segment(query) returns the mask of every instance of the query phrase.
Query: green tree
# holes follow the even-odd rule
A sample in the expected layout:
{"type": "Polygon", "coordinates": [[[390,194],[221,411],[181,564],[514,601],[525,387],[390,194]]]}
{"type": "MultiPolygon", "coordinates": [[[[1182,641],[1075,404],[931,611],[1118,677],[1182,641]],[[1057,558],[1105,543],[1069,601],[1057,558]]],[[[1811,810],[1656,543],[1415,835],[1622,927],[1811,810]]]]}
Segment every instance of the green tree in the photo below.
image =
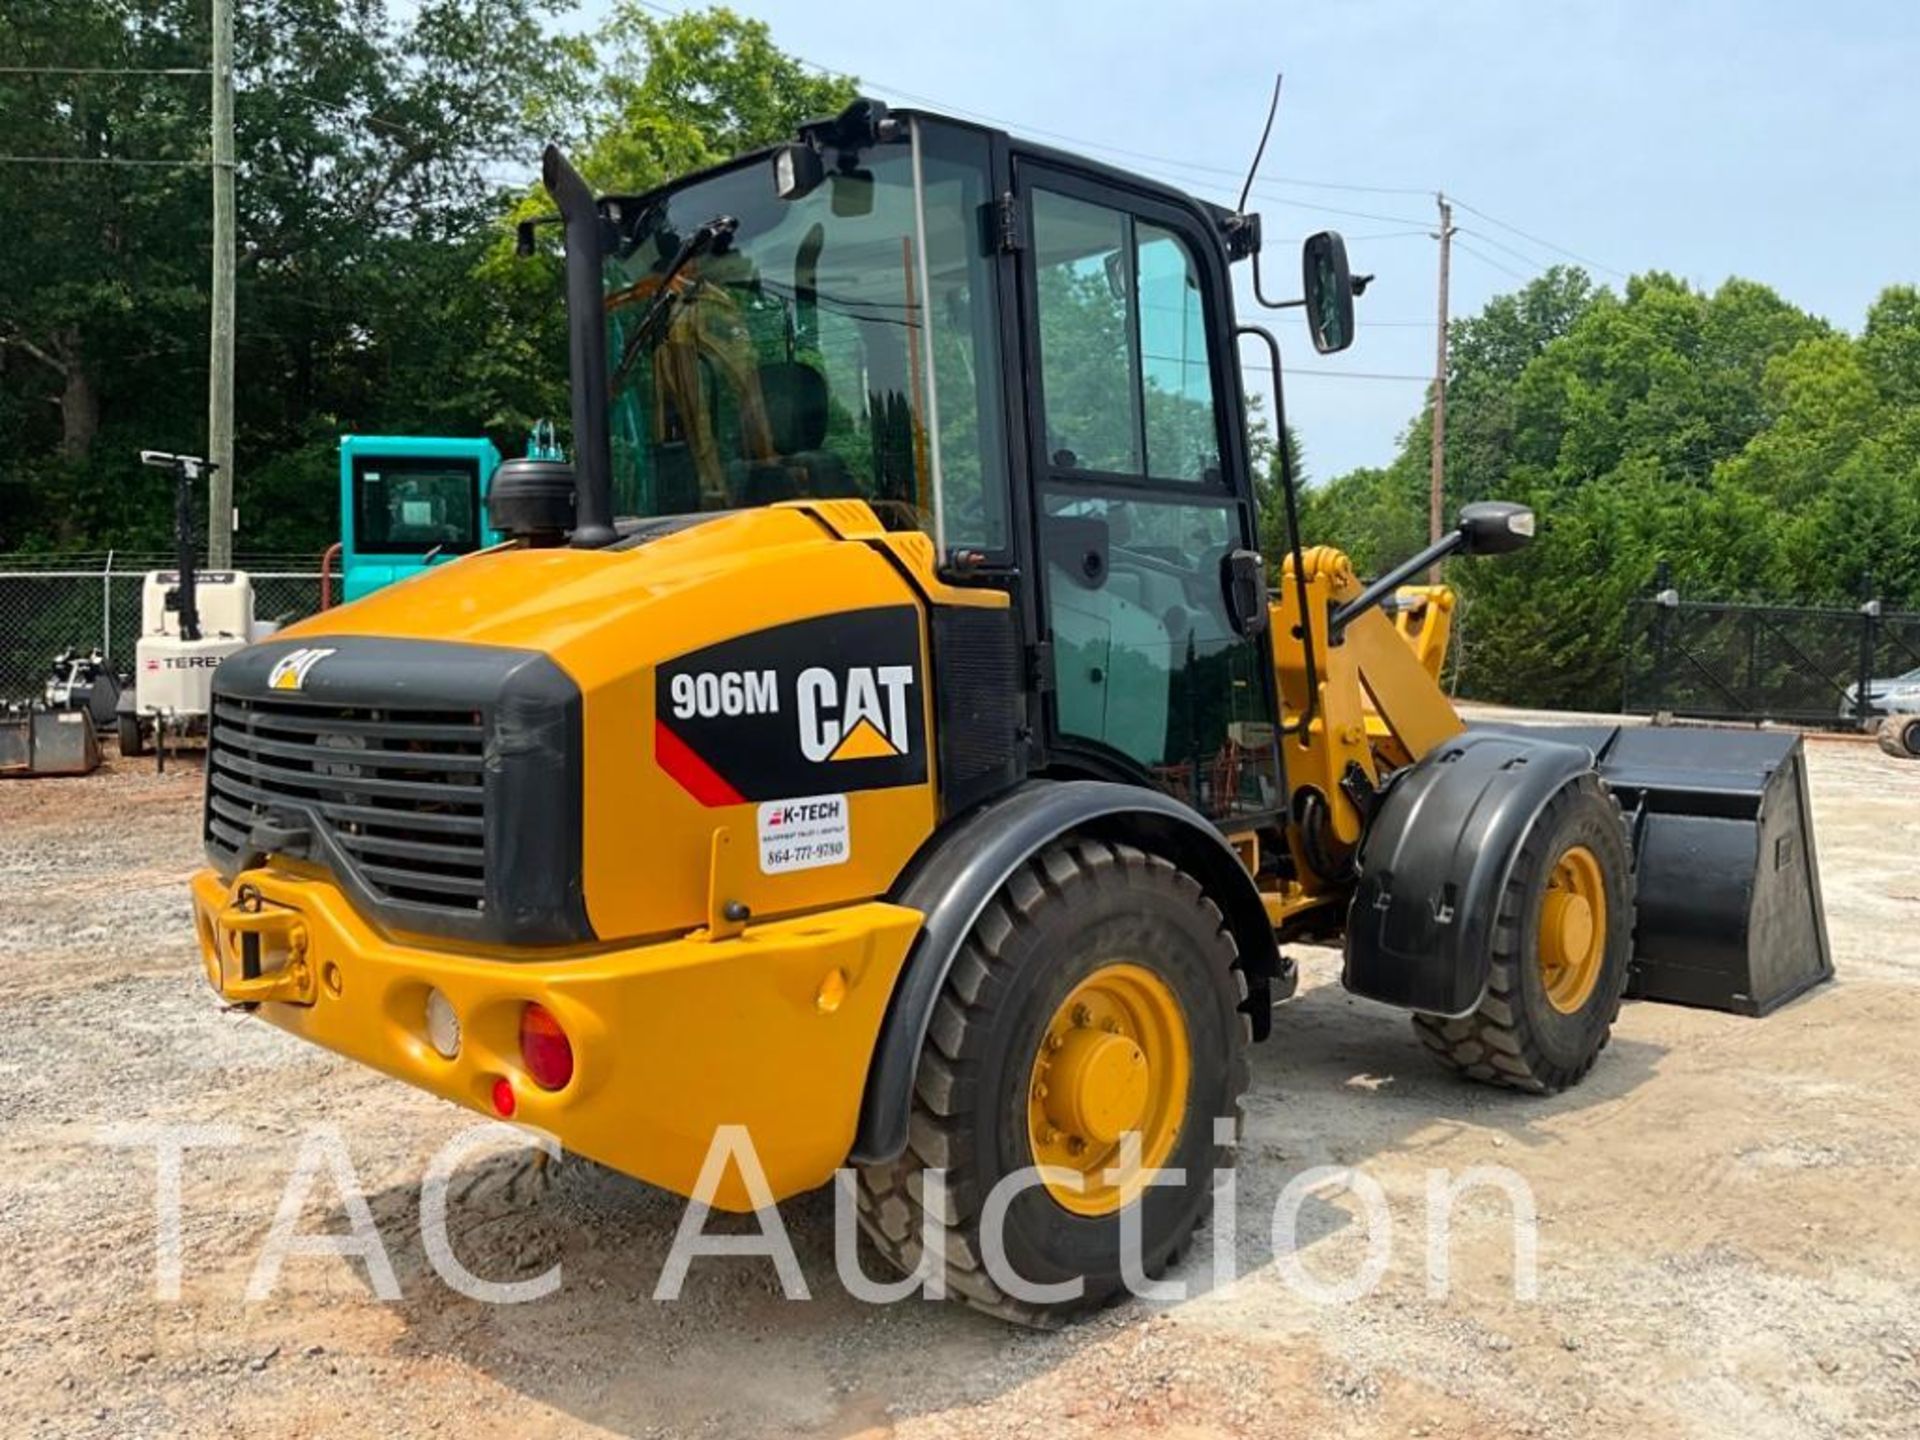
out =
{"type": "MultiPolygon", "coordinates": [[[[237,473],[243,549],[318,550],[336,535],[336,441],[343,432],[486,433],[516,451],[533,419],[568,412],[563,309],[556,265],[512,263],[505,216],[547,206],[543,193],[523,183],[546,136],[563,135],[587,174],[607,188],[638,190],[769,141],[851,98],[848,82],[816,76],[777,50],[765,26],[721,9],[661,20],[626,0],[594,36],[554,39],[547,28],[560,0],[252,0],[238,9],[236,100],[238,226],[237,473]]],[[[207,306],[207,88],[204,76],[0,75],[0,120],[11,152],[89,160],[177,161],[181,164],[0,166],[0,213],[26,220],[0,258],[0,547],[163,546],[169,528],[167,488],[135,461],[139,446],[198,450],[204,437],[207,306]]],[[[204,66],[209,44],[203,0],[19,0],[0,11],[0,52],[19,65],[152,70],[204,66]]]]}
{"type": "MultiPolygon", "coordinates": [[[[1630,603],[1664,562],[1685,594],[1829,603],[1854,601],[1870,575],[1879,594],[1904,604],[1920,601],[1920,299],[1910,287],[1890,288],[1872,308],[1860,339],[1845,336],[1757,283],[1735,279],[1706,294],[1661,273],[1634,277],[1620,294],[1594,289],[1578,270],[1556,269],[1458,325],[1449,384],[1448,504],[1498,496],[1532,504],[1541,519],[1539,541],[1516,555],[1451,563],[1447,579],[1461,592],[1462,689],[1485,698],[1580,708],[1612,705],[1621,681],[1630,603]]],[[[1307,535],[1347,547],[1363,571],[1376,571],[1415,549],[1424,537],[1430,414],[1420,413],[1390,466],[1342,475],[1310,494],[1307,535]]]]}
{"type": "MultiPolygon", "coordinates": [[[[685,173],[790,137],[802,121],[839,112],[856,96],[855,83],[847,77],[819,75],[777,48],[766,25],[722,7],[660,19],[638,0],[619,0],[604,27],[587,41],[572,80],[578,99],[580,143],[568,158],[601,191],[639,195],[685,173]]],[[[484,338],[465,363],[468,381],[492,399],[488,426],[517,436],[541,416],[566,427],[570,413],[560,259],[550,251],[526,261],[514,254],[514,227],[521,220],[551,214],[551,201],[540,184],[523,186],[471,264],[469,287],[482,318],[484,338]]]]}

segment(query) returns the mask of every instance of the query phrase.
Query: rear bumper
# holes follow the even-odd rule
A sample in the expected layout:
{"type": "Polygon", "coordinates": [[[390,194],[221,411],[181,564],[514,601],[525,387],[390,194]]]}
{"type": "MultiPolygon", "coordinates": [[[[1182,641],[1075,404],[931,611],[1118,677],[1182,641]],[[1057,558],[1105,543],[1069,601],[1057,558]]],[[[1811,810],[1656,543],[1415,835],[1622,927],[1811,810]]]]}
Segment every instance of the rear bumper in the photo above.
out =
{"type": "MultiPolygon", "coordinates": [[[[229,884],[208,868],[192,880],[196,929],[207,980],[226,1000],[258,1003],[257,1015],[283,1029],[479,1112],[494,1116],[493,1087],[503,1078],[514,1088],[515,1120],[551,1133],[565,1148],[682,1194],[691,1193],[719,1125],[745,1125],[776,1199],[819,1185],[842,1163],[851,1147],[873,1046],[900,966],[922,920],[915,910],[876,901],[754,926],[732,940],[679,939],[567,958],[519,960],[458,954],[399,943],[371,928],[329,881],[263,868],[242,872],[229,884]],[[517,1048],[520,1014],[529,1001],[549,1009],[566,1031],[574,1051],[574,1076],[561,1091],[542,1091],[526,1073],[517,1048]],[[461,1022],[457,1056],[445,1059],[428,1040],[424,1007],[432,988],[448,997],[461,1022]],[[250,948],[263,974],[251,980],[242,971],[250,948]]],[[[736,1168],[730,1166],[713,1203],[726,1210],[751,1208],[736,1168]]]]}

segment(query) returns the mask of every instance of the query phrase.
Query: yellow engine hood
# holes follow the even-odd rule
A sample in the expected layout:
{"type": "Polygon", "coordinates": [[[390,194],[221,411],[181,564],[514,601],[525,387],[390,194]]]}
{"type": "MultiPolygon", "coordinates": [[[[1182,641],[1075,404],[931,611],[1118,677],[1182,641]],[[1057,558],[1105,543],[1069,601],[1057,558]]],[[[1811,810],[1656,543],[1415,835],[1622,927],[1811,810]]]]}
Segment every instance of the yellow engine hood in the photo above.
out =
{"type": "MultiPolygon", "coordinates": [[[[721,882],[759,918],[882,895],[935,823],[932,777],[924,760],[917,781],[861,789],[858,766],[822,764],[792,796],[844,794],[851,821],[851,856],[829,866],[788,872],[761,862],[766,794],[718,793],[686,778],[688,767],[656,713],[656,673],[680,656],[805,620],[829,623],[784,634],[829,637],[829,649],[854,647],[862,610],[919,615],[914,671],[921,742],[932,733],[926,698],[924,608],[899,565],[915,570],[920,586],[935,588],[931,546],[920,536],[883,536],[865,505],[826,501],[818,510],[784,506],[720,515],[624,550],[499,549],[462,558],[302,622],[275,639],[383,638],[427,640],[536,651],[549,656],[582,693],[583,887],[593,931],[604,941],[690,929],[708,920],[710,891],[721,882]]],[[[815,664],[781,636],[766,637],[767,665],[815,664]]],[[[413,693],[430,701],[434,677],[418,675],[413,693]]]]}
{"type": "MultiPolygon", "coordinates": [[[[847,597],[814,587],[797,587],[819,599],[812,609],[781,581],[825,562],[829,551],[862,570],[889,568],[863,546],[845,546],[802,509],[779,507],[721,515],[627,550],[526,549],[503,547],[460,558],[300,622],[280,633],[286,637],[363,636],[423,639],[534,650],[549,654],[587,691],[617,672],[765,624],[770,598],[784,620],[849,608],[847,597]],[[600,638],[615,632],[619,643],[608,646],[600,638]]],[[[883,598],[854,603],[898,603],[902,596],[896,583],[883,598]]]]}

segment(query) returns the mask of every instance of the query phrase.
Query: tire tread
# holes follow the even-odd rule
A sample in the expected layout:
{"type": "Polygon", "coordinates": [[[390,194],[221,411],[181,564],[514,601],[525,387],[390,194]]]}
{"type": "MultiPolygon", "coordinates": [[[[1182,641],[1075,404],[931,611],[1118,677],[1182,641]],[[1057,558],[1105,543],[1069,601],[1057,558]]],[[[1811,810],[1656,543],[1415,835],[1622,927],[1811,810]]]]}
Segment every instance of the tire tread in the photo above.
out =
{"type": "Polygon", "coordinates": [[[971,1046],[993,1013],[1011,964],[1006,955],[1018,935],[1049,904],[1072,903],[1074,889],[1084,885],[1125,887],[1161,882],[1204,911],[1237,983],[1235,1020],[1241,1031],[1227,1068],[1227,1099],[1239,1133],[1243,1097],[1250,1081],[1251,1022],[1244,1009],[1248,988],[1226,918],[1197,882],[1165,858],[1123,843],[1079,837],[1053,843],[1015,870],[977,922],[943,984],[916,1074],[905,1151],[893,1162],[860,1166],[856,1173],[856,1214],[865,1233],[884,1258],[903,1273],[911,1273],[922,1261],[922,1170],[947,1170],[943,1263],[947,1288],[971,1307],[1027,1328],[1055,1329],[1083,1309],[1103,1303],[1098,1295],[1065,1307],[1038,1306],[1007,1295],[990,1279],[979,1257],[978,1224],[985,1197],[969,1172],[972,1144],[969,1124],[977,1099],[971,1046]]]}
{"type": "MultiPolygon", "coordinates": [[[[1514,879],[1505,888],[1493,932],[1493,954],[1487,993],[1472,1015],[1450,1018],[1417,1013],[1412,1021],[1419,1038],[1442,1065],[1473,1080],[1534,1094],[1551,1094],[1573,1086],[1582,1080],[1606,1045],[1619,1010],[1630,965],[1623,966],[1598,1043],[1576,1066],[1558,1065],[1544,1055],[1527,1022],[1525,999],[1520,990],[1519,966],[1526,961],[1519,953],[1527,895],[1525,885],[1514,879]]],[[[1625,836],[1628,826],[1616,797],[1592,774],[1581,778],[1573,788],[1605,797],[1625,836]]],[[[1542,827],[1537,826],[1514,865],[1515,875],[1526,873],[1528,857],[1539,855],[1542,827]]],[[[1631,885],[1625,914],[1616,918],[1632,936],[1635,922],[1631,885]]]]}

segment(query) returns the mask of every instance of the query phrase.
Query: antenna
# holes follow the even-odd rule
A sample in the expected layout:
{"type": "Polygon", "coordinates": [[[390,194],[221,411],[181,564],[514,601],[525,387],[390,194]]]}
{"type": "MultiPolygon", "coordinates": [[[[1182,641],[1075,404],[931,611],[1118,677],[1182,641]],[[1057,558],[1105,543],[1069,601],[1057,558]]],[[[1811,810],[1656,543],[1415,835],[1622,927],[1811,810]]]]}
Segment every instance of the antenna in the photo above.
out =
{"type": "Polygon", "coordinates": [[[1268,113],[1252,163],[1235,208],[1238,213],[1245,213],[1248,198],[1266,149],[1277,113],[1284,76],[1283,72],[1277,72],[1268,113]]]}

